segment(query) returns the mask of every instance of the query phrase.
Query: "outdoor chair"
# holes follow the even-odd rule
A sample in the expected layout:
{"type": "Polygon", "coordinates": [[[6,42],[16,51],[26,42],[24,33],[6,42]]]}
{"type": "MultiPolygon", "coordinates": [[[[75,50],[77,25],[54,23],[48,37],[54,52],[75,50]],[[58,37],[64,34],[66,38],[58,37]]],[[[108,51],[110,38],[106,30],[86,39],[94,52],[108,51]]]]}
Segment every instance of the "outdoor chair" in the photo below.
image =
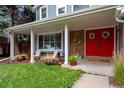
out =
{"type": "Polygon", "coordinates": [[[36,51],[36,55],[34,55],[34,58],[37,60],[41,59],[40,58],[41,52],[42,51],[38,50],[36,51]]]}
{"type": "Polygon", "coordinates": [[[42,62],[47,61],[57,61],[58,60],[57,53],[58,55],[58,51],[54,51],[54,53],[52,54],[47,53],[46,55],[40,57],[40,61],[44,61],[42,62]]]}

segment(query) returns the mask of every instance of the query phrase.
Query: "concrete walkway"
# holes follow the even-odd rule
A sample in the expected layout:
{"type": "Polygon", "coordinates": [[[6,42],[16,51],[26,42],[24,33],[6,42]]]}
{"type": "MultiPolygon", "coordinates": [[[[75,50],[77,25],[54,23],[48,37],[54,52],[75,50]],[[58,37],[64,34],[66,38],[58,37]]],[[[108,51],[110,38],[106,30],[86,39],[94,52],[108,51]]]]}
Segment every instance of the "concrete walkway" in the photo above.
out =
{"type": "Polygon", "coordinates": [[[112,72],[113,64],[112,63],[102,62],[89,62],[85,59],[80,59],[77,64],[79,65],[74,66],[72,66],[64,64],[61,66],[64,67],[72,69],[80,69],[87,72],[88,73],[96,74],[108,76],[112,76],[112,72]]]}
{"type": "Polygon", "coordinates": [[[86,74],[82,75],[80,79],[77,81],[75,83],[73,87],[74,88],[109,88],[109,78],[107,76],[103,76],[90,74],[86,74]]]}
{"type": "Polygon", "coordinates": [[[74,88],[107,88],[111,87],[109,84],[109,76],[112,76],[112,69],[113,65],[112,63],[102,62],[89,62],[85,59],[81,59],[79,60],[78,61],[78,65],[76,66],[72,66],[65,64],[62,65],[62,67],[64,67],[72,69],[80,69],[86,72],[87,72],[87,74],[83,74],[80,79],[76,82],[75,83],[73,87],[74,88]]]}

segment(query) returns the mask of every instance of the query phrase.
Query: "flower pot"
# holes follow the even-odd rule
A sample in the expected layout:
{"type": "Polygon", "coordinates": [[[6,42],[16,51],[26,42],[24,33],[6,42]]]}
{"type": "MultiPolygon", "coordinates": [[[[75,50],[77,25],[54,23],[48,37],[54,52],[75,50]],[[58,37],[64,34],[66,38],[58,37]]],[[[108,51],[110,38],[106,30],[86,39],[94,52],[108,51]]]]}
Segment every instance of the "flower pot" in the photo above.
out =
{"type": "Polygon", "coordinates": [[[77,62],[69,62],[69,65],[74,66],[78,65],[77,64],[77,62]]]}

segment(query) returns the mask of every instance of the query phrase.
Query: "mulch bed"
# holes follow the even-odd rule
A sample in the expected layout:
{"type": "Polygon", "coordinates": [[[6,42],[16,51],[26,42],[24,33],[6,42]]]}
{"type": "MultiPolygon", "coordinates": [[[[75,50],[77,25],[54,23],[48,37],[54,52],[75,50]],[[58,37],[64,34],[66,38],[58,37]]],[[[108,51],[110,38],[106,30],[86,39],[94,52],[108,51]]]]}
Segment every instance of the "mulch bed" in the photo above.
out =
{"type": "MultiPolygon", "coordinates": [[[[15,61],[14,59],[14,61],[10,61],[8,58],[7,60],[3,61],[0,62],[0,66],[2,64],[30,64],[30,60],[19,61],[15,61]]],[[[63,60],[59,60],[59,62],[56,62],[56,65],[60,65],[64,63],[64,61],[63,60]]],[[[38,61],[36,62],[38,63],[42,63],[44,62],[38,61]]]]}
{"type": "Polygon", "coordinates": [[[19,61],[13,61],[9,62],[11,61],[7,59],[8,60],[2,61],[1,60],[0,65],[3,64],[29,64],[31,62],[29,60],[19,61]]]}
{"type": "Polygon", "coordinates": [[[109,84],[114,87],[119,88],[124,88],[124,84],[123,86],[117,84],[112,77],[109,77],[109,84]]]}

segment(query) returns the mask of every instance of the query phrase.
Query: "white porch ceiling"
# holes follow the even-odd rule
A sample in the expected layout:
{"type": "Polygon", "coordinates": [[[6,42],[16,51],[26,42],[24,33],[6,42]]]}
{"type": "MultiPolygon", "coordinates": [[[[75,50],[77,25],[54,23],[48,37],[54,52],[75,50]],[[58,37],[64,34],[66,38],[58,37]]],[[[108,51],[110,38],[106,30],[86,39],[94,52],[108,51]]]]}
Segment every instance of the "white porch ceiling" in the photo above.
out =
{"type": "MultiPolygon", "coordinates": [[[[34,29],[35,33],[37,33],[42,32],[40,33],[49,32],[54,32],[62,30],[64,30],[64,25],[65,21],[68,22],[69,30],[69,31],[82,30],[94,28],[103,27],[110,26],[114,26],[115,18],[114,19],[115,8],[108,10],[106,10],[99,12],[89,14],[78,17],[72,18],[66,20],[55,22],[51,24],[44,25],[40,25],[32,28],[33,31],[34,29]]],[[[21,33],[30,34],[30,29],[26,29],[28,30],[21,30],[17,33],[21,33]]]]}
{"type": "Polygon", "coordinates": [[[108,12],[108,10],[103,12],[102,10],[102,12],[94,13],[89,15],[85,15],[76,19],[70,19],[69,22],[69,29],[72,31],[77,30],[81,30],[95,28],[99,27],[114,26],[115,19],[114,16],[115,10],[114,9],[110,10],[108,12]]]}

